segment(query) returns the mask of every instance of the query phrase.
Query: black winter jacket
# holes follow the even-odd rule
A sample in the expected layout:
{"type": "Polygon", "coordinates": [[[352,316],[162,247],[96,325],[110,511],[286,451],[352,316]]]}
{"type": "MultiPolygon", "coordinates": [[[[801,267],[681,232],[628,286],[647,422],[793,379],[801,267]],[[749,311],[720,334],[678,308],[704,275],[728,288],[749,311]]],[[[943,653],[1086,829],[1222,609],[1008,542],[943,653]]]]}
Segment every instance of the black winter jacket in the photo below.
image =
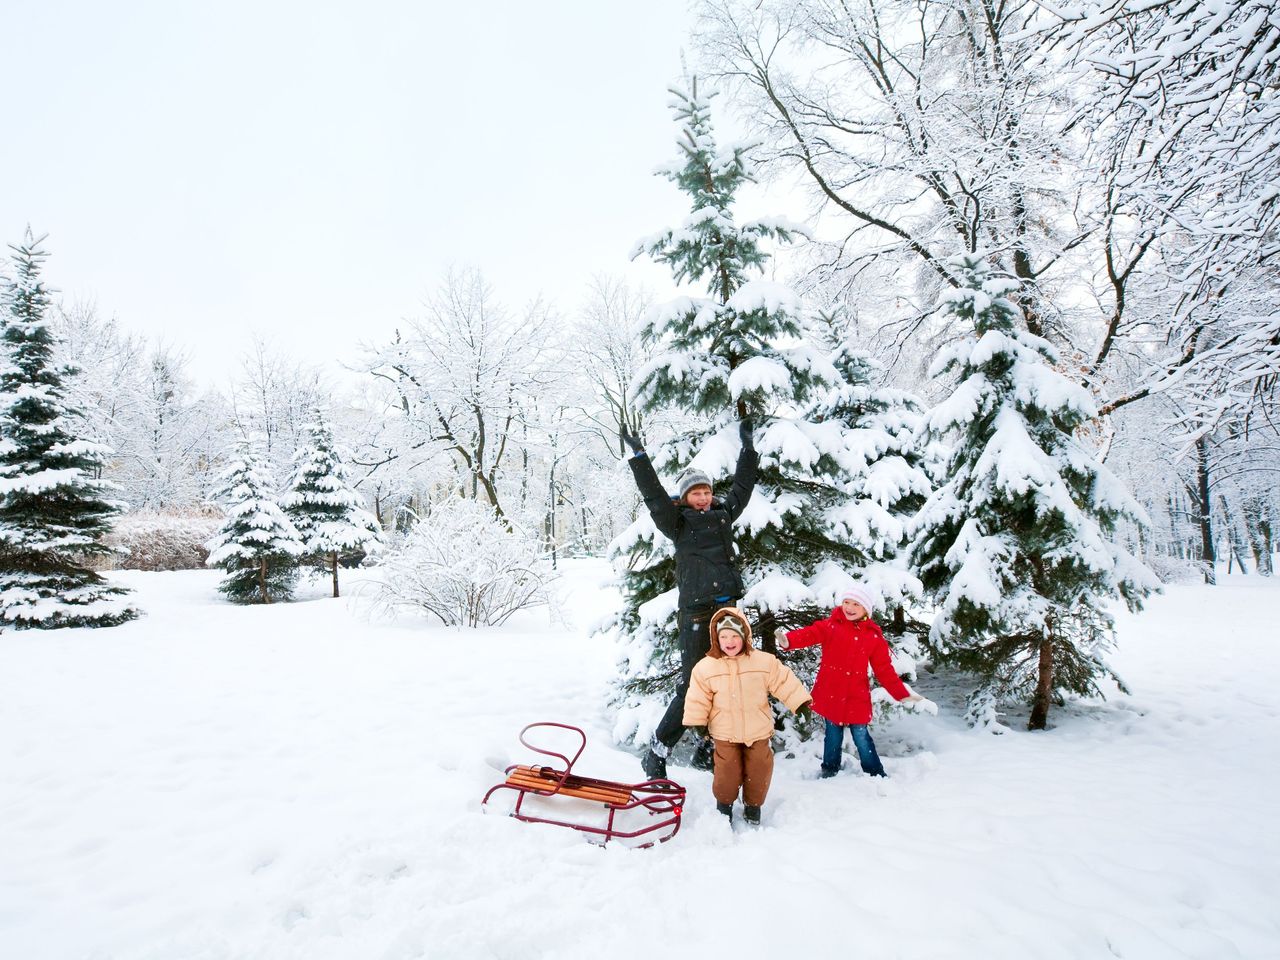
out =
{"type": "Polygon", "coordinates": [[[738,459],[730,493],[724,499],[714,498],[708,511],[702,512],[671,498],[663,487],[648,457],[642,454],[629,461],[639,489],[657,529],[674,542],[680,610],[690,610],[714,606],[720,598],[740,599],[744,592],[743,580],[737,568],[732,526],[749,501],[757,480],[759,457],[755,451],[744,449],[738,459]]]}

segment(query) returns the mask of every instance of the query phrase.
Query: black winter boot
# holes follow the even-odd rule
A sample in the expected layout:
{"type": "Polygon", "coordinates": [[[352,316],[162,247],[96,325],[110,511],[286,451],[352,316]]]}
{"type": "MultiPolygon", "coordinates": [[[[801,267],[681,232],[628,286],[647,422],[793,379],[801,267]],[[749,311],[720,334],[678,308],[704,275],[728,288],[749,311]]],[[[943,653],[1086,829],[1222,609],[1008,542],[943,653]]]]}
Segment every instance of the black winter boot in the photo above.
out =
{"type": "Polygon", "coordinates": [[[704,738],[698,745],[691,761],[691,765],[696,769],[707,771],[714,770],[714,741],[710,738],[704,738]]]}
{"type": "Polygon", "coordinates": [[[732,811],[733,807],[732,803],[727,803],[717,802],[716,807],[718,812],[732,819],[732,811]]]}
{"type": "Polygon", "coordinates": [[[665,758],[661,757],[650,748],[642,759],[642,769],[649,780],[666,779],[667,773],[665,758]]]}
{"type": "Polygon", "coordinates": [[[757,826],[760,824],[761,816],[761,806],[744,805],[744,819],[749,824],[757,826]]]}

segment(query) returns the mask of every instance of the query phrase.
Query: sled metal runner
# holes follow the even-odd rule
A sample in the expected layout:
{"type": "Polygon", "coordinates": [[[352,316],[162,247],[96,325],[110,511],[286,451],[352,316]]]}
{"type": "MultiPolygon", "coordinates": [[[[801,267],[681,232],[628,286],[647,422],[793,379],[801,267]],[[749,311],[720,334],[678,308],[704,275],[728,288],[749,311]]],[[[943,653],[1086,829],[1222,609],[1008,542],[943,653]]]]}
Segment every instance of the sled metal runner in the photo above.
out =
{"type": "Polygon", "coordinates": [[[601,838],[599,842],[606,843],[611,839],[629,840],[644,837],[648,839],[636,847],[647,847],[671,839],[679,829],[686,789],[672,780],[658,779],[629,784],[573,774],[573,768],[585,748],[586,735],[579,727],[553,722],[538,722],[527,725],[519,734],[519,741],[531,751],[559,760],[564,766],[513,765],[505,769],[507,779],[491,788],[482,800],[483,808],[497,791],[512,790],[517,794],[511,816],[524,822],[549,824],[577,830],[601,838]],[[541,815],[523,809],[525,800],[531,796],[541,798],[568,798],[601,804],[608,810],[605,826],[541,815]],[[536,728],[556,728],[576,733],[580,742],[572,758],[529,742],[525,735],[536,728]],[[649,819],[633,829],[624,829],[618,816],[632,811],[646,815],[649,819]]]}

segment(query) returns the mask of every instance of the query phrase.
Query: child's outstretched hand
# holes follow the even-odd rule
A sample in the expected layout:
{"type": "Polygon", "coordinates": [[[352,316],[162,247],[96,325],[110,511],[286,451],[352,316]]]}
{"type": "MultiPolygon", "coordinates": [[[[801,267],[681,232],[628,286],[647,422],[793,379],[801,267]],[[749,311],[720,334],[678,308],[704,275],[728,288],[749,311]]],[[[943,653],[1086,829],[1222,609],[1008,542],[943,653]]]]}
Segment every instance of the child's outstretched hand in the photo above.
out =
{"type": "Polygon", "coordinates": [[[926,712],[937,717],[938,711],[937,705],[934,702],[915,693],[911,692],[903,702],[914,709],[926,712]]]}
{"type": "Polygon", "coordinates": [[[806,721],[811,720],[813,715],[812,710],[812,700],[808,700],[803,703],[794,711],[797,718],[806,721]]]}
{"type": "Polygon", "coordinates": [[[788,650],[790,645],[785,628],[780,627],[774,630],[774,637],[777,648],[783,650],[788,650]]]}

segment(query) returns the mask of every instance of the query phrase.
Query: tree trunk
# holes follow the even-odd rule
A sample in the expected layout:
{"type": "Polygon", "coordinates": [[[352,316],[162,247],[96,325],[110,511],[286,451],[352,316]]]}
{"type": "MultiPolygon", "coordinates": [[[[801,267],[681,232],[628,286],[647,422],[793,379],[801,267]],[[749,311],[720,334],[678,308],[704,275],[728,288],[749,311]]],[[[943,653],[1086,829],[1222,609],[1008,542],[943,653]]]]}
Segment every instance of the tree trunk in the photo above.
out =
{"type": "Polygon", "coordinates": [[[778,652],[774,637],[774,633],[778,625],[774,612],[770,610],[762,613],[757,621],[756,628],[759,648],[765,652],[772,654],[776,656],[778,652]]]}
{"type": "Polygon", "coordinates": [[[1220,495],[1220,503],[1226,528],[1228,547],[1243,575],[1248,573],[1247,566],[1244,559],[1245,548],[1244,539],[1237,517],[1233,515],[1225,496],[1220,495]]]}
{"type": "Polygon", "coordinates": [[[333,597],[338,599],[339,595],[339,584],[338,571],[339,559],[337,551],[332,551],[330,557],[332,575],[333,597]]]}
{"type": "Polygon", "coordinates": [[[1052,628],[1049,624],[1040,642],[1038,676],[1033,702],[1033,706],[1028,723],[1028,730],[1042,730],[1046,728],[1053,686],[1053,669],[1052,628]]]}
{"type": "Polygon", "coordinates": [[[1202,436],[1196,441],[1196,461],[1199,526],[1201,537],[1201,558],[1205,565],[1205,582],[1210,585],[1216,585],[1215,561],[1216,557],[1213,536],[1211,512],[1208,439],[1202,436]]]}
{"type": "Polygon", "coordinates": [[[900,638],[905,632],[905,608],[901,605],[895,605],[892,624],[889,631],[900,638]]]}
{"type": "Polygon", "coordinates": [[[1263,553],[1263,562],[1259,568],[1261,573],[1265,576],[1270,576],[1274,573],[1273,560],[1273,550],[1272,527],[1269,515],[1264,512],[1258,521],[1258,528],[1262,537],[1263,553]]]}
{"type": "Polygon", "coordinates": [[[272,603],[267,589],[267,583],[266,576],[268,563],[266,557],[262,557],[259,561],[258,570],[258,583],[262,602],[267,604],[272,603]]]}

